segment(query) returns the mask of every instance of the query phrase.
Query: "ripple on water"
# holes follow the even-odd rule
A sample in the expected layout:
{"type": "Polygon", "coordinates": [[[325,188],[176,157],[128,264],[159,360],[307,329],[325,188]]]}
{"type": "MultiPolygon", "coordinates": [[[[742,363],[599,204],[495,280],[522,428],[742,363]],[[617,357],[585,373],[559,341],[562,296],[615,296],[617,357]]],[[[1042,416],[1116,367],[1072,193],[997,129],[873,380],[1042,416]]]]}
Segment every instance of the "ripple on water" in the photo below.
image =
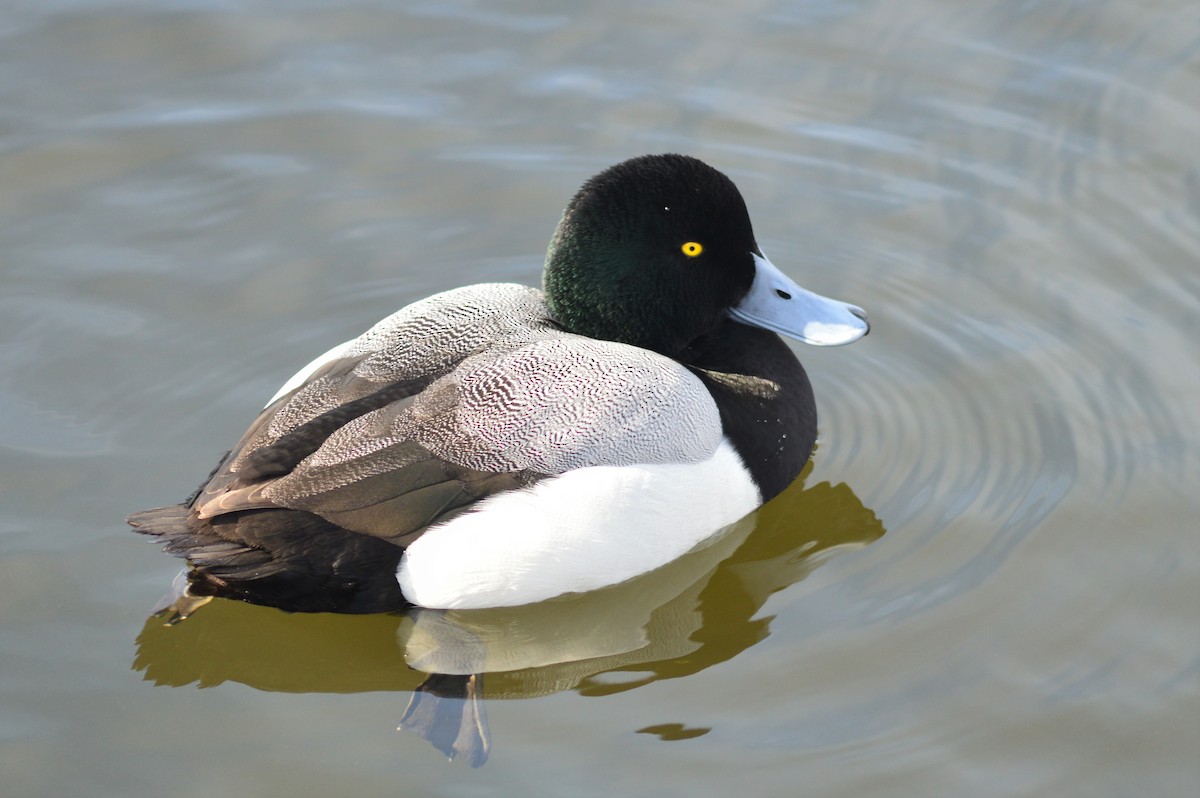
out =
{"type": "MultiPolygon", "coordinates": [[[[1193,355],[1197,305],[1193,278],[1179,272],[1197,230],[1173,214],[1145,214],[1149,201],[1163,201],[1158,180],[1128,182],[1119,162],[1146,158],[1149,152],[1112,156],[1107,144],[1124,120],[1095,115],[1079,126],[1071,112],[1033,115],[1028,108],[997,111],[968,103],[949,94],[938,107],[1010,141],[1006,152],[992,152],[985,135],[959,152],[955,162],[935,166],[948,188],[940,209],[932,198],[911,194],[912,207],[881,222],[879,277],[870,289],[877,307],[852,290],[846,297],[867,306],[874,333],[852,353],[802,354],[813,368],[822,415],[821,467],[854,474],[854,487],[891,530],[915,542],[911,555],[947,536],[972,538],[970,581],[947,562],[940,579],[962,591],[976,586],[1064,504],[1103,515],[1151,470],[1198,470],[1184,443],[1197,438],[1195,421],[1180,413],[1180,397],[1195,396],[1197,364],[1193,355]],[[1060,135],[1064,123],[1073,125],[1071,136],[1060,135]],[[958,171],[958,161],[971,164],[969,173],[958,171]]],[[[839,133],[847,148],[920,172],[920,155],[868,137],[839,133]]],[[[1121,80],[1105,83],[1086,73],[1087,92],[1100,95],[1128,92],[1144,103],[1140,90],[1121,80]]],[[[1046,64],[1012,59],[1013,85],[1024,93],[1023,69],[1045,69],[1046,64]]],[[[1185,203],[1186,179],[1171,189],[1185,203]]],[[[1110,108],[1122,98],[1101,97],[1110,108]]],[[[956,592],[930,591],[940,599],[956,592]]],[[[907,612],[921,604],[902,601],[907,612]]]]}

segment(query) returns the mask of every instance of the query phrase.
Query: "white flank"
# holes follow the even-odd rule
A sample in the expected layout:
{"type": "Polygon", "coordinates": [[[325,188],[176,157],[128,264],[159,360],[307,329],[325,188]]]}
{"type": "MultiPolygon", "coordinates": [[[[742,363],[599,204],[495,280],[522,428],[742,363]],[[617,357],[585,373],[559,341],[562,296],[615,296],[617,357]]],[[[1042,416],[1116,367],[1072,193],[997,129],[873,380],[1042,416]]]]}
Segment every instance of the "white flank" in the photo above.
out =
{"type": "Polygon", "coordinates": [[[719,530],[745,516],[760,504],[760,493],[731,444],[724,438],[712,457],[700,463],[586,467],[544,480],[527,489],[499,494],[482,502],[478,509],[429,530],[407,549],[396,576],[403,592],[416,605],[432,608],[481,608],[529,604],[572,592],[584,592],[622,582],[675,560],[719,530]]]}

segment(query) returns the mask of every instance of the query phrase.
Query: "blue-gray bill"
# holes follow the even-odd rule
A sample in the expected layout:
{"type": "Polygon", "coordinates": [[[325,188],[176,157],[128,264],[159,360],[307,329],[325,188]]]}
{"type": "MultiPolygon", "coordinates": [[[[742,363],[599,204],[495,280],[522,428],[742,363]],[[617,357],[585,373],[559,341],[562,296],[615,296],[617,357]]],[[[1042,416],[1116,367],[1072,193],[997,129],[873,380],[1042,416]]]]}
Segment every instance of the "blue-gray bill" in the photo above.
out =
{"type": "Polygon", "coordinates": [[[766,329],[808,344],[822,346],[835,346],[854,342],[869,332],[869,324],[865,312],[859,307],[818,295],[801,287],[783,273],[764,256],[754,254],[756,272],[750,291],[740,303],[730,310],[730,315],[736,320],[745,324],[766,329]]]}

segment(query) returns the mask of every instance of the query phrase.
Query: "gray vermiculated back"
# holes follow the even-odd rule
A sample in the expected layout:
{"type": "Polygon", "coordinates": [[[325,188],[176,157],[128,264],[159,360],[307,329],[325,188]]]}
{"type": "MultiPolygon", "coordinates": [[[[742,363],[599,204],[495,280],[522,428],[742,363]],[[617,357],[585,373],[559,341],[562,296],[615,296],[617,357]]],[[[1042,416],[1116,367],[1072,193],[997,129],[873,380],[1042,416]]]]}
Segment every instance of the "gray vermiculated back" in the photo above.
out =
{"type": "MultiPolygon", "coordinates": [[[[701,382],[680,363],[641,348],[564,333],[553,321],[539,291],[524,286],[491,284],[460,288],[418,302],[385,319],[351,344],[342,357],[359,359],[348,385],[364,379],[375,385],[425,374],[442,375],[417,397],[363,415],[332,434],[319,450],[265,491],[284,504],[411,464],[412,450],[404,443],[415,441],[438,458],[467,468],[498,472],[525,470],[552,475],[587,466],[695,462],[711,456],[722,433],[715,405],[701,382]]],[[[287,400],[287,423],[271,423],[271,439],[337,403],[320,378],[287,400]]]]}
{"type": "Polygon", "coordinates": [[[528,330],[529,321],[544,309],[539,290],[514,284],[482,284],[448,291],[420,300],[386,317],[350,343],[334,362],[344,362],[348,366],[323,375],[319,368],[315,376],[265,411],[271,417],[254,422],[257,428],[236,450],[231,469],[236,472],[247,454],[274,442],[307,421],[342,404],[364,397],[386,384],[423,375],[436,378],[491,341],[528,330]]]}

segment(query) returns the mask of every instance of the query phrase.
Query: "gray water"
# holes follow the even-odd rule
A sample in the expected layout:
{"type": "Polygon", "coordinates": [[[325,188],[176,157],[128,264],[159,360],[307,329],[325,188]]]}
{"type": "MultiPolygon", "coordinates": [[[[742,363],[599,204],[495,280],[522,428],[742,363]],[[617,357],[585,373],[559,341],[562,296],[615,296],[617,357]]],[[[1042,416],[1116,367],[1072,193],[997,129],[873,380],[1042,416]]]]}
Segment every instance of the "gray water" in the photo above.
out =
{"type": "Polygon", "coordinates": [[[1200,7],[1193,2],[630,3],[446,2],[160,3],[66,0],[7,3],[0,13],[0,790],[4,796],[411,795],[1194,796],[1200,781],[1200,497],[1200,148],[1200,7]],[[124,527],[127,512],[183,499],[292,371],[397,308],[440,289],[490,280],[537,284],[545,245],[566,199],[589,174],[631,155],[668,150],[696,154],[736,179],[771,259],[807,287],[863,306],[873,334],[848,349],[802,349],[822,414],[820,448],[803,481],[695,557],[597,598],[479,616],[301,616],[219,601],[172,628],[148,615],[178,566],[124,527]],[[490,642],[483,692],[491,750],[476,770],[396,726],[425,670],[447,669],[428,642],[452,626],[490,642]]]}

